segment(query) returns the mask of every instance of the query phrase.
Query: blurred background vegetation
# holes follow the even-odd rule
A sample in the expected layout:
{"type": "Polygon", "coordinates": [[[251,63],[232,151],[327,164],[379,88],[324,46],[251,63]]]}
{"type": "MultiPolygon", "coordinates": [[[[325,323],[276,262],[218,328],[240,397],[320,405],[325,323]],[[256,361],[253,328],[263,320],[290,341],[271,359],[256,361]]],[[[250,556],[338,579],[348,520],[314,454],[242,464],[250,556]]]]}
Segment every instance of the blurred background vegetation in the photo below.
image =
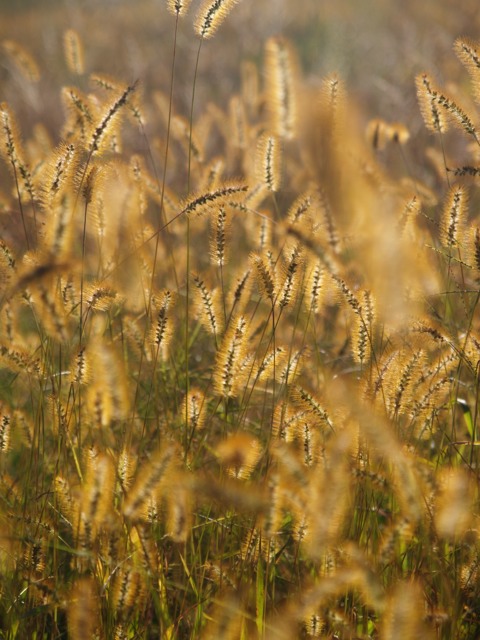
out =
{"type": "MultiPolygon", "coordinates": [[[[238,57],[261,57],[264,42],[267,37],[281,33],[295,40],[305,74],[313,78],[335,71],[341,72],[354,94],[365,104],[371,103],[386,116],[394,109],[401,114],[409,108],[408,100],[413,95],[412,76],[424,68],[448,74],[444,64],[449,55],[453,40],[459,35],[477,37],[480,25],[480,14],[477,0],[405,0],[401,3],[394,0],[242,0],[216,38],[222,40],[222,45],[208,44],[209,55],[203,54],[202,72],[212,78],[207,90],[228,94],[238,79],[238,57]]],[[[0,0],[1,13],[0,32],[2,38],[11,38],[30,48],[47,64],[51,74],[58,74],[63,63],[58,54],[62,34],[65,28],[72,27],[83,37],[91,69],[122,75],[153,79],[168,73],[173,32],[172,20],[168,17],[163,0],[0,0]]],[[[196,45],[191,24],[198,2],[194,0],[189,14],[182,24],[179,44],[183,54],[195,55],[196,45]]],[[[193,69],[185,66],[184,72],[193,74],[193,69]]],[[[190,78],[185,78],[185,85],[190,86],[190,78]]]]}
{"type": "MultiPolygon", "coordinates": [[[[468,85],[467,75],[452,52],[453,41],[459,36],[477,37],[480,32],[480,14],[477,0],[405,0],[400,3],[395,0],[241,0],[213,40],[203,44],[196,98],[197,113],[202,113],[207,101],[226,109],[229,98],[239,88],[242,60],[253,60],[261,68],[265,41],[269,36],[281,34],[291,39],[297,48],[301,68],[308,85],[317,87],[325,75],[336,72],[344,79],[355,111],[363,122],[375,117],[404,122],[411,134],[409,161],[412,169],[423,169],[412,166],[425,144],[426,133],[417,104],[414,81],[415,74],[428,70],[442,85],[454,78],[461,88],[468,85]]],[[[64,119],[58,90],[64,85],[78,82],[68,75],[62,52],[62,35],[67,28],[73,28],[80,34],[85,47],[87,72],[107,73],[124,82],[141,81],[145,95],[156,89],[166,91],[169,84],[174,22],[166,10],[166,0],[0,0],[0,40],[14,39],[35,55],[43,77],[34,89],[30,84],[21,85],[4,56],[0,60],[0,99],[14,106],[23,128],[43,122],[54,137],[64,119]]],[[[178,37],[175,98],[176,111],[188,115],[198,41],[194,35],[192,23],[200,0],[193,0],[189,13],[180,23],[178,37]]],[[[87,78],[82,89],[89,90],[87,78]]]]}

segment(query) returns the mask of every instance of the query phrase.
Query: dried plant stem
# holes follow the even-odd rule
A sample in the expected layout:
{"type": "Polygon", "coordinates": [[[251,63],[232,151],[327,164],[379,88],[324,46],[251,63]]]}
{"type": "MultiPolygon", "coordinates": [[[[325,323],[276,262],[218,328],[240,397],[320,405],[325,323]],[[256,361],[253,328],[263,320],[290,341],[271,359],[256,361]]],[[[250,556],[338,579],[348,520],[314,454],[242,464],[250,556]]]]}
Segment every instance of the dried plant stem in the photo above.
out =
{"type": "MultiPolygon", "coordinates": [[[[143,345],[145,345],[151,313],[152,298],[154,290],[155,280],[158,258],[160,235],[164,229],[169,236],[168,224],[165,217],[164,204],[166,184],[166,179],[169,155],[171,128],[171,119],[172,115],[176,57],[179,16],[187,9],[189,3],[184,3],[183,7],[179,6],[175,13],[175,23],[171,70],[168,113],[167,124],[167,132],[165,146],[164,162],[159,209],[159,220],[158,227],[153,237],[155,238],[155,247],[150,282],[149,294],[147,302],[146,315],[146,322],[143,340],[143,345]]],[[[171,262],[175,280],[178,290],[179,286],[173,251],[170,242],[166,242],[171,262]]],[[[146,428],[146,422],[152,394],[154,382],[152,378],[150,384],[143,426],[144,432],[146,428]]],[[[135,399],[133,405],[133,414],[131,420],[132,425],[135,418],[135,412],[139,391],[139,386],[137,383],[135,393],[135,399]]],[[[143,366],[144,350],[142,347],[138,371],[138,380],[141,380],[141,373],[143,366]]],[[[156,350],[154,358],[154,370],[156,370],[158,355],[158,350],[156,350]]],[[[154,161],[152,166],[156,167],[154,161]]]]}
{"type": "MultiPolygon", "coordinates": [[[[188,397],[190,387],[189,370],[189,360],[190,338],[189,331],[190,309],[190,251],[191,247],[190,228],[190,220],[187,215],[187,222],[186,241],[187,245],[186,268],[186,285],[185,322],[185,397],[188,397]]],[[[187,170],[187,195],[190,194],[192,149],[193,124],[196,84],[197,80],[199,61],[203,39],[203,35],[199,41],[196,59],[192,89],[192,94],[190,110],[189,131],[188,165],[187,170]]],[[[185,415],[185,438],[184,447],[185,455],[188,448],[188,413],[186,408],[185,415]]]]}
{"type": "MultiPolygon", "coordinates": [[[[82,235],[81,254],[80,290],[79,311],[79,348],[84,349],[84,294],[85,272],[86,244],[88,209],[89,201],[87,197],[85,203],[83,217],[82,235]]],[[[77,392],[78,394],[78,426],[77,435],[79,447],[82,441],[82,389],[80,385],[77,392]]]]}

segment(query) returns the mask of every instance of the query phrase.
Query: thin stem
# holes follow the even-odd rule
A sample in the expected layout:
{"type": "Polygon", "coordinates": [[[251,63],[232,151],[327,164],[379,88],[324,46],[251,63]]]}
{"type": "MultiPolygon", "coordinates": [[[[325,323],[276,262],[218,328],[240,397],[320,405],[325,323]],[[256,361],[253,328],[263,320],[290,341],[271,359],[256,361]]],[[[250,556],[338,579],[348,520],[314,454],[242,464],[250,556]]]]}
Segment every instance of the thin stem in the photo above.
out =
{"type": "MultiPolygon", "coordinates": [[[[143,344],[145,346],[150,320],[152,301],[158,256],[160,235],[161,231],[168,229],[168,224],[165,219],[164,201],[166,182],[166,176],[168,163],[171,126],[171,118],[173,107],[173,99],[178,26],[179,17],[177,13],[175,23],[170,84],[168,117],[167,122],[167,131],[164,160],[164,164],[161,188],[161,196],[159,208],[159,222],[157,230],[155,233],[155,245],[154,254],[146,312],[146,318],[145,329],[143,339],[143,344]]],[[[154,381],[154,377],[151,377],[148,392],[143,424],[143,429],[142,438],[146,429],[146,422],[151,399],[154,381]]],[[[177,290],[179,288],[176,270],[170,243],[167,243],[172,264],[177,290]]],[[[136,408],[138,404],[139,382],[136,384],[135,397],[133,406],[132,425],[134,420],[136,408]]],[[[138,373],[138,381],[140,382],[144,358],[144,348],[141,349],[138,373]]],[[[153,370],[156,370],[158,359],[159,349],[156,348],[153,361],[153,370]]],[[[153,166],[156,174],[155,165],[153,162],[153,166]]]]}
{"type": "MultiPolygon", "coordinates": [[[[189,324],[190,290],[190,220],[187,215],[187,245],[186,268],[186,287],[185,320],[185,397],[188,397],[189,389],[189,324]]],[[[190,114],[189,133],[189,147],[188,160],[187,183],[187,197],[190,193],[191,179],[192,142],[193,128],[193,120],[196,84],[200,54],[203,40],[201,36],[198,49],[195,66],[190,114]]],[[[186,403],[185,414],[185,445],[184,450],[186,455],[188,444],[188,409],[186,403]]]]}
{"type": "Polygon", "coordinates": [[[15,162],[11,162],[12,165],[14,176],[15,185],[18,199],[21,217],[26,243],[27,248],[28,252],[30,250],[30,246],[26,224],[22,201],[19,187],[17,174],[15,162]]]}

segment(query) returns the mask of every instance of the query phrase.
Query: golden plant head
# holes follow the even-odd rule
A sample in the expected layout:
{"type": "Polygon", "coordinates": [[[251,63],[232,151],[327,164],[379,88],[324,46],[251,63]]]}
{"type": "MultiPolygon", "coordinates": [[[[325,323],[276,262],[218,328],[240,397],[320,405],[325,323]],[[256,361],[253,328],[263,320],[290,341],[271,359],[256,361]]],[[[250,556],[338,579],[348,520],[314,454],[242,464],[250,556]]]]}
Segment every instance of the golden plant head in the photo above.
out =
{"type": "Polygon", "coordinates": [[[466,68],[470,76],[472,84],[475,100],[480,103],[480,43],[467,37],[459,37],[454,44],[454,50],[458,57],[466,68]]]}
{"type": "Polygon", "coordinates": [[[164,360],[167,358],[170,344],[173,334],[173,325],[171,317],[172,309],[175,303],[175,297],[172,291],[168,290],[162,290],[159,294],[154,296],[152,300],[153,323],[149,333],[149,341],[153,354],[153,358],[164,360]]]}
{"type": "Polygon", "coordinates": [[[288,349],[282,346],[277,346],[276,348],[266,353],[262,360],[258,365],[256,369],[256,379],[259,381],[267,381],[274,378],[279,379],[286,363],[288,356],[288,349]]]}
{"type": "Polygon", "coordinates": [[[375,304],[371,292],[367,290],[363,290],[360,297],[361,303],[360,312],[355,314],[352,329],[352,353],[354,360],[362,365],[362,366],[368,362],[371,356],[376,316],[375,311],[375,304]]]}
{"type": "Polygon", "coordinates": [[[251,270],[247,269],[238,276],[232,279],[232,287],[227,299],[229,305],[233,312],[240,312],[249,303],[250,299],[249,295],[251,291],[252,281],[251,274],[251,270]]]}
{"type": "Polygon", "coordinates": [[[125,418],[129,408],[129,392],[126,379],[124,365],[120,356],[115,349],[96,336],[88,347],[88,351],[90,355],[91,371],[91,378],[86,390],[86,411],[92,423],[98,427],[110,427],[113,421],[125,418]]]}
{"type": "Polygon", "coordinates": [[[386,404],[391,417],[395,418],[405,412],[411,404],[418,385],[417,376],[418,372],[421,371],[425,363],[425,354],[422,348],[411,352],[391,354],[388,362],[390,366],[383,382],[383,386],[386,404]]]}
{"type": "Polygon", "coordinates": [[[441,106],[439,102],[440,93],[428,74],[424,73],[416,76],[417,97],[425,125],[429,130],[435,133],[445,133],[448,129],[448,117],[447,113],[441,106]]]}
{"type": "Polygon", "coordinates": [[[423,585],[417,581],[410,580],[406,581],[399,581],[389,596],[382,626],[382,637],[386,640],[401,640],[404,638],[424,638],[427,640],[432,640],[433,635],[428,632],[424,621],[426,604],[425,599],[423,585]]]}
{"type": "Polygon", "coordinates": [[[208,39],[212,37],[233,8],[237,4],[239,0],[203,0],[197,14],[194,26],[195,31],[201,38],[208,39]]]}
{"type": "Polygon", "coordinates": [[[465,185],[452,185],[446,196],[442,212],[441,223],[441,240],[444,247],[450,250],[460,244],[464,241],[464,230],[467,214],[468,216],[468,193],[465,185]]]}
{"type": "Polygon", "coordinates": [[[205,422],[207,411],[207,398],[203,392],[198,388],[192,387],[185,398],[185,413],[190,431],[193,433],[202,429],[205,422]]]}
{"type": "Polygon", "coordinates": [[[202,278],[199,275],[193,274],[193,281],[196,288],[195,291],[196,296],[195,304],[197,311],[198,319],[207,331],[216,336],[220,335],[223,329],[224,319],[221,307],[220,292],[218,289],[210,290],[202,278]]]}
{"type": "Polygon", "coordinates": [[[227,182],[208,192],[191,196],[183,205],[181,213],[193,216],[198,216],[210,213],[215,213],[219,207],[229,205],[233,206],[242,202],[248,189],[246,185],[240,182],[233,181],[227,182]]]}
{"type": "Polygon", "coordinates": [[[229,105],[229,109],[231,128],[231,142],[233,147],[239,149],[246,149],[248,145],[248,124],[245,106],[243,100],[238,96],[233,96],[230,101],[229,105]]]}
{"type": "Polygon", "coordinates": [[[80,506],[80,514],[79,532],[85,545],[89,545],[91,541],[100,535],[113,522],[113,503],[115,476],[115,468],[112,459],[107,455],[102,454],[89,458],[85,482],[82,488],[82,496],[80,506]]]}
{"type": "Polygon", "coordinates": [[[183,17],[188,10],[191,0],[167,0],[167,8],[170,13],[179,17],[183,17]]]}
{"type": "Polygon", "coordinates": [[[227,473],[232,478],[245,480],[250,478],[261,455],[262,451],[261,445],[257,438],[246,432],[237,432],[219,443],[215,450],[218,459],[222,466],[226,467],[227,473]]]}
{"type": "Polygon", "coordinates": [[[214,387],[217,393],[226,397],[234,397],[239,393],[242,386],[246,380],[245,372],[242,370],[242,366],[245,350],[248,326],[246,318],[241,315],[231,319],[229,325],[217,354],[213,378],[214,387]]]}
{"type": "Polygon", "coordinates": [[[148,506],[149,501],[154,497],[155,501],[164,489],[165,483],[168,479],[168,472],[174,468],[176,463],[176,447],[172,445],[158,449],[142,468],[138,473],[135,481],[127,493],[124,501],[123,512],[128,519],[136,521],[145,520],[147,515],[145,511],[148,506]]]}
{"type": "Polygon", "coordinates": [[[36,61],[33,56],[29,53],[25,47],[12,40],[4,40],[2,43],[2,48],[9,58],[20,75],[27,81],[35,83],[40,80],[40,70],[36,61]]]}
{"type": "Polygon", "coordinates": [[[320,312],[323,299],[324,287],[324,272],[323,263],[319,260],[311,257],[307,264],[307,273],[305,283],[305,293],[304,297],[305,311],[308,313],[318,314],[320,312]]]}
{"type": "Polygon", "coordinates": [[[304,261],[303,254],[303,248],[300,243],[296,243],[289,250],[285,251],[285,260],[281,267],[283,282],[281,283],[277,297],[277,304],[280,309],[293,305],[299,292],[300,286],[300,279],[302,274],[304,261]]]}
{"type": "Polygon", "coordinates": [[[85,70],[84,61],[84,49],[79,34],[73,29],[69,29],[64,32],[63,41],[66,64],[71,73],[82,76],[85,70]]]}
{"type": "Polygon", "coordinates": [[[405,144],[410,138],[410,134],[407,127],[402,123],[389,123],[376,117],[368,122],[366,130],[366,138],[374,150],[382,151],[391,143],[405,144]]]}
{"type": "Polygon", "coordinates": [[[165,496],[167,514],[166,517],[166,531],[168,536],[175,542],[180,543],[185,543],[191,532],[192,520],[192,493],[189,478],[180,472],[175,472],[169,476],[165,496]]]}
{"type": "Polygon", "coordinates": [[[74,179],[76,175],[78,160],[78,155],[77,150],[74,144],[62,142],[58,146],[51,154],[42,171],[39,192],[39,196],[43,205],[47,211],[54,209],[54,205],[58,206],[62,206],[62,200],[74,186],[74,179]]]}
{"type": "Polygon", "coordinates": [[[109,102],[101,113],[101,116],[94,129],[89,142],[89,149],[90,155],[102,153],[107,150],[115,150],[115,137],[118,131],[120,114],[122,110],[128,102],[129,98],[136,88],[137,83],[128,86],[113,100],[109,102]]]}
{"type": "Polygon", "coordinates": [[[135,609],[141,610],[144,604],[147,586],[143,573],[129,562],[122,565],[116,573],[113,582],[111,600],[113,609],[116,613],[119,620],[123,619],[128,620],[129,616],[135,609]]]}
{"type": "Polygon", "coordinates": [[[476,484],[468,473],[462,469],[447,469],[443,470],[439,476],[439,493],[436,504],[434,521],[439,536],[451,540],[460,539],[466,536],[472,522],[472,508],[478,493],[476,484]]]}
{"type": "Polygon", "coordinates": [[[118,453],[117,471],[117,475],[123,491],[127,491],[130,487],[133,481],[135,470],[136,460],[134,456],[131,452],[124,448],[118,453]]]}
{"type": "Polygon", "coordinates": [[[217,211],[211,214],[210,252],[210,257],[213,264],[223,268],[226,264],[228,260],[229,238],[230,226],[230,218],[227,214],[225,207],[219,207],[217,211]]]}
{"type": "Polygon", "coordinates": [[[6,161],[15,178],[19,180],[21,189],[34,195],[30,172],[24,158],[24,151],[21,144],[19,132],[15,116],[11,108],[5,103],[0,103],[0,154],[6,161]]]}
{"type": "Polygon", "coordinates": [[[284,37],[272,37],[267,40],[265,47],[265,61],[266,95],[267,105],[272,131],[282,139],[289,140],[295,138],[297,125],[298,111],[298,67],[294,50],[290,43],[284,37]]]}
{"type": "Polygon", "coordinates": [[[256,178],[267,187],[269,191],[275,192],[279,190],[281,184],[282,172],[282,154],[280,140],[273,134],[263,133],[257,143],[256,168],[256,178]]]}
{"type": "Polygon", "coordinates": [[[468,247],[468,254],[469,262],[473,268],[476,272],[480,272],[480,229],[477,225],[477,227],[471,227],[470,231],[470,235],[468,247]]]}
{"type": "Polygon", "coordinates": [[[11,431],[12,421],[12,417],[9,411],[5,410],[4,406],[0,406],[0,454],[4,454],[9,451],[10,445],[11,431]]]}
{"type": "MultiPolygon", "coordinates": [[[[89,79],[94,88],[99,88],[111,95],[114,94],[118,94],[124,90],[125,90],[125,83],[120,81],[113,77],[105,74],[95,73],[90,75],[89,79]]],[[[135,93],[130,95],[128,100],[126,106],[130,120],[137,126],[141,128],[146,124],[145,116],[143,110],[142,101],[138,89],[138,85],[135,85],[136,89],[135,93]]],[[[132,159],[137,155],[133,154],[132,159]]]]}
{"type": "Polygon", "coordinates": [[[234,640],[242,636],[243,632],[247,627],[247,616],[235,591],[227,590],[221,597],[217,600],[208,618],[208,622],[202,635],[205,640],[217,640],[222,637],[225,640],[234,640]]]}
{"type": "Polygon", "coordinates": [[[257,284],[261,295],[267,297],[273,304],[276,294],[276,287],[274,278],[269,263],[260,255],[251,253],[250,260],[254,269],[254,274],[256,278],[257,284]]]}
{"type": "Polygon", "coordinates": [[[67,617],[69,637],[75,640],[81,640],[88,637],[94,637],[101,624],[100,617],[99,599],[100,599],[94,579],[89,577],[81,577],[76,580],[69,595],[67,609],[67,617]]]}
{"type": "Polygon", "coordinates": [[[328,136],[344,133],[345,122],[345,118],[347,110],[347,99],[345,83],[342,77],[336,73],[329,73],[322,81],[320,93],[320,114],[324,121],[325,133],[328,136]]]}

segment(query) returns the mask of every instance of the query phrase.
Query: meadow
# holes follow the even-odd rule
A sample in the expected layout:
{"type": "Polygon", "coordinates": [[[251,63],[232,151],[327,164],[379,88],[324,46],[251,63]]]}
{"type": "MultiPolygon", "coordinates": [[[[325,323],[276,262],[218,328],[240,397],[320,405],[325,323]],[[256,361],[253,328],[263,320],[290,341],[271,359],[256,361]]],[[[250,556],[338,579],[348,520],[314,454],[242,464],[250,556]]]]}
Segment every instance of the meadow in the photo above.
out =
{"type": "Polygon", "coordinates": [[[242,0],[161,0],[33,3],[2,3],[0,58],[0,639],[212,639],[473,640],[480,637],[479,428],[480,302],[480,22],[476,2],[404,2],[401,12],[393,2],[323,2],[304,0],[298,3],[242,0]]]}

